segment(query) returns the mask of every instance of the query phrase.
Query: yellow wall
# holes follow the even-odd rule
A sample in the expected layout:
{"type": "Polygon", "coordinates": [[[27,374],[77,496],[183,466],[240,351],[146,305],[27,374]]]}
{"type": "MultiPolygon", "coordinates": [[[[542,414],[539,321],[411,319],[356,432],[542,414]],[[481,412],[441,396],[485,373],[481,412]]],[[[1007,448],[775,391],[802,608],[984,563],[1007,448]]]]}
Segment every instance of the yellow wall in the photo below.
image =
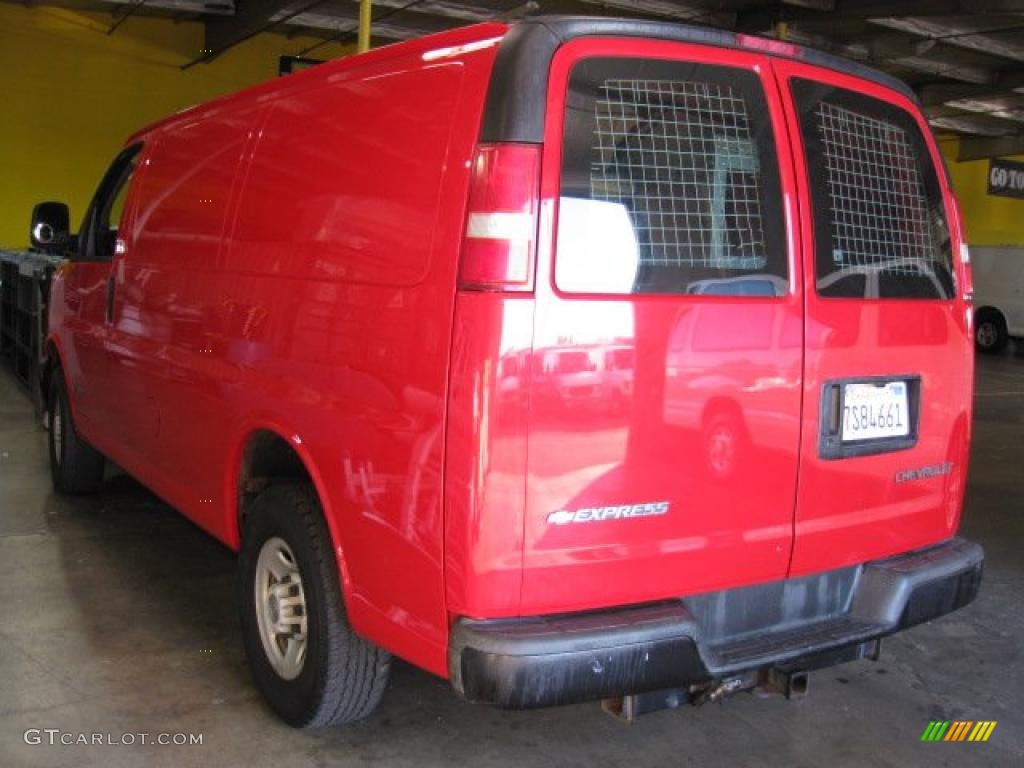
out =
{"type": "MultiPolygon", "coordinates": [[[[184,72],[178,67],[198,55],[203,42],[202,25],[193,22],[175,23],[163,19],[131,17],[111,36],[105,35],[113,20],[109,14],[89,14],[56,8],[32,8],[0,3],[0,246],[25,247],[32,205],[44,199],[64,200],[71,206],[72,226],[76,229],[96,183],[128,134],[166,114],[276,76],[279,55],[294,55],[317,40],[309,38],[290,39],[280,34],[261,34],[229,51],[210,64],[199,64],[184,72]]],[[[331,44],[315,50],[315,58],[329,58],[347,54],[353,47],[331,44]]]]}
{"type": "MultiPolygon", "coordinates": [[[[939,143],[947,160],[952,176],[953,186],[961,205],[968,242],[972,245],[1005,245],[1024,246],[1024,200],[987,194],[989,163],[988,159],[961,163],[955,161],[959,141],[954,137],[942,137],[939,143]]],[[[1006,158],[1011,160],[1024,161],[1024,156],[1019,155],[1006,158]]]]}

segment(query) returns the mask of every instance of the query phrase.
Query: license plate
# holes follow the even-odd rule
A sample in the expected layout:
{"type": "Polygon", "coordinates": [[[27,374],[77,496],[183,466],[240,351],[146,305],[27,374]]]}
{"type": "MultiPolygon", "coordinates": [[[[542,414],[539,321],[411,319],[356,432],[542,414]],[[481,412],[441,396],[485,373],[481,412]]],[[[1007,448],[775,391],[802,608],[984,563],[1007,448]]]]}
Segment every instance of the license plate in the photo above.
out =
{"type": "Polygon", "coordinates": [[[848,383],[843,386],[843,408],[842,441],[849,442],[890,437],[901,437],[909,435],[909,423],[907,383],[903,380],[874,383],[848,383]]]}

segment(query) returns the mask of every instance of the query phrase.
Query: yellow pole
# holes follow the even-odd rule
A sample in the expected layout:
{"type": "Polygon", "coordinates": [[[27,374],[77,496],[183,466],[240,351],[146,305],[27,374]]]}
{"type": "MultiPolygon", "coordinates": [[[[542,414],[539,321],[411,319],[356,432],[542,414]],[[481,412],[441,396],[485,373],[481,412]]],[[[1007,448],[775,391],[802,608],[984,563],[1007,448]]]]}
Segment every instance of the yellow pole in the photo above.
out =
{"type": "Polygon", "coordinates": [[[372,14],[372,0],[360,0],[358,38],[357,51],[361,53],[370,50],[370,38],[372,14]]]}

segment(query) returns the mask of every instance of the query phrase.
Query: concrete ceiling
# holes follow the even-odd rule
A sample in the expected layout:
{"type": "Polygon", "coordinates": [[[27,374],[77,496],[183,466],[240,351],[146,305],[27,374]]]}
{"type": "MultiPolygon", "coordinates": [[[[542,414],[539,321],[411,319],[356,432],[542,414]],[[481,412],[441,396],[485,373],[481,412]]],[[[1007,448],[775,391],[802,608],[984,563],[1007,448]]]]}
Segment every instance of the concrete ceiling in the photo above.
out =
{"type": "MultiPolygon", "coordinates": [[[[979,158],[1009,151],[1024,152],[1024,0],[535,0],[374,0],[373,43],[383,44],[490,19],[514,17],[531,13],[624,16],[660,19],[774,36],[859,60],[899,76],[916,89],[935,128],[959,133],[972,140],[964,143],[979,158]]],[[[56,4],[109,8],[113,22],[137,14],[200,20],[206,25],[206,56],[190,64],[198,64],[263,31],[307,34],[326,40],[351,41],[357,28],[358,0],[54,0],[56,4]]],[[[316,57],[316,47],[308,47],[303,55],[316,57]]]]}

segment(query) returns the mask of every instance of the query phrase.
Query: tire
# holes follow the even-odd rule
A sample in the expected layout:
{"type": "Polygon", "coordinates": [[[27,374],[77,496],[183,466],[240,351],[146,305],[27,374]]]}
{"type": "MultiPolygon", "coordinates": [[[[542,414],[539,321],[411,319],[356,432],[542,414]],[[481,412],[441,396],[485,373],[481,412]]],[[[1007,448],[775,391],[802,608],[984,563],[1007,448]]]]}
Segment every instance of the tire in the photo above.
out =
{"type": "Polygon", "coordinates": [[[245,649],[254,681],[272,709],[288,724],[299,728],[317,728],[353,722],[369,715],[378,706],[387,685],[391,655],[358,636],[348,624],[340,588],[337,561],[317,496],[308,483],[286,482],[269,486],[254,502],[243,526],[238,596],[245,649]],[[266,631],[278,617],[287,624],[293,635],[275,634],[270,640],[266,631]],[[292,642],[305,644],[303,657],[297,665],[287,661],[292,642]],[[271,567],[283,568],[290,574],[280,581],[261,564],[261,555],[271,567]],[[261,595],[284,589],[283,596],[271,606],[261,595]]]}
{"type": "Polygon", "coordinates": [[[990,309],[978,312],[975,319],[975,343],[978,350],[985,353],[994,354],[1000,352],[1006,348],[1009,340],[1009,335],[1005,320],[999,312],[990,309]]]}
{"type": "Polygon", "coordinates": [[[102,486],[105,464],[105,457],[80,436],[74,423],[67,395],[66,383],[61,369],[57,368],[51,377],[48,401],[49,423],[49,453],[52,484],[58,492],[66,494],[85,494],[97,492],[102,486]]]}

